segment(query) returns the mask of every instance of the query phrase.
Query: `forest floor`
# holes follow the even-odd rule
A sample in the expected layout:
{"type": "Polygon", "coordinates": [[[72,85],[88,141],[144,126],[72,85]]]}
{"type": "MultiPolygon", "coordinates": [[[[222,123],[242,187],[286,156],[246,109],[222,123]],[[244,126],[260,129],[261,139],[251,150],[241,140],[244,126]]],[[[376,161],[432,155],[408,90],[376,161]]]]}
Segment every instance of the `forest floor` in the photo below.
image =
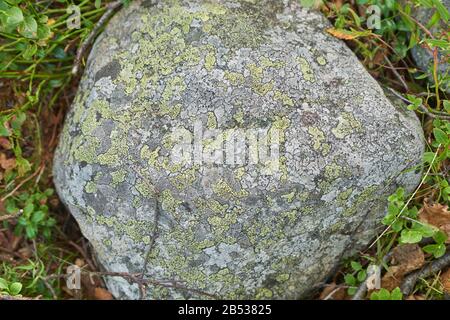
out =
{"type": "MultiPolygon", "coordinates": [[[[0,0],[0,299],[112,299],[101,278],[109,275],[101,273],[87,241],[82,235],[76,223],[61,203],[54,191],[52,181],[52,158],[65,115],[75,95],[79,79],[92,42],[110,16],[128,1],[56,1],[0,0]],[[66,285],[67,268],[75,264],[83,270],[81,290],[69,290],[66,285]],[[79,27],[68,27],[79,22],[79,27]]],[[[450,77],[447,69],[444,74],[440,66],[450,61],[450,36],[448,32],[433,32],[433,26],[441,23],[448,26],[449,13],[439,0],[410,0],[401,2],[392,0],[335,0],[331,1],[297,0],[304,6],[316,5],[334,24],[328,31],[332,35],[345,41],[375,78],[405,102],[405,107],[415,111],[422,122],[428,148],[422,165],[423,179],[418,188],[410,195],[400,189],[390,197],[388,214],[383,220],[384,230],[364,252],[342,263],[342,267],[317,295],[316,299],[374,299],[387,300],[406,299],[417,300],[449,298],[450,290],[450,213],[448,209],[450,190],[449,182],[450,158],[450,102],[444,88],[450,88],[450,77]],[[428,70],[420,70],[411,57],[411,48],[421,46],[433,54],[434,62],[428,70]],[[410,13],[418,6],[433,10],[433,18],[426,24],[421,23],[410,13]],[[376,10],[381,14],[380,26],[372,30],[368,27],[376,10]],[[368,11],[371,5],[378,9],[368,11]]]]}

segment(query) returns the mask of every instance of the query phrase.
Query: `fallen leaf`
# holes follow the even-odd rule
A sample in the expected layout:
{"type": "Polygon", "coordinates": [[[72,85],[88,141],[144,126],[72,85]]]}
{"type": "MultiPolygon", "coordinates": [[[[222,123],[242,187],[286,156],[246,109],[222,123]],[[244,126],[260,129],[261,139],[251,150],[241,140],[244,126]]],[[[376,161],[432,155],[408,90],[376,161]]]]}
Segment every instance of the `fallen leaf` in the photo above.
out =
{"type": "Polygon", "coordinates": [[[388,290],[392,290],[400,286],[404,276],[412,271],[419,269],[425,264],[425,257],[423,252],[421,248],[416,244],[407,244],[403,245],[400,245],[393,249],[392,257],[391,261],[392,265],[388,270],[388,272],[383,276],[381,284],[382,287],[388,290]]]}
{"type": "Polygon", "coordinates": [[[425,201],[423,206],[420,210],[418,216],[420,221],[434,226],[438,228],[443,232],[447,234],[448,238],[446,242],[450,244],[450,213],[448,210],[448,206],[440,204],[431,204],[431,205],[426,202],[425,201]]]}
{"type": "Polygon", "coordinates": [[[424,254],[422,250],[418,244],[403,244],[405,245],[400,245],[393,249],[392,258],[392,263],[397,266],[401,266],[405,273],[408,273],[414,270],[421,268],[425,262],[425,258],[424,254]]]}
{"type": "Polygon", "coordinates": [[[4,137],[0,137],[0,147],[1,147],[6,150],[10,150],[12,147],[11,143],[10,143],[9,139],[8,139],[4,137]]]}
{"type": "Polygon", "coordinates": [[[113,300],[113,297],[111,293],[105,289],[104,289],[100,287],[96,287],[95,289],[94,296],[96,300],[113,300]]]}
{"type": "Polygon", "coordinates": [[[9,170],[15,168],[16,166],[16,162],[15,158],[11,158],[7,159],[5,154],[4,153],[0,153],[0,167],[1,167],[5,170],[9,170]]]}
{"type": "Polygon", "coordinates": [[[348,30],[342,29],[330,28],[326,30],[329,34],[330,34],[339,39],[346,40],[352,40],[357,38],[371,35],[373,33],[370,31],[360,31],[348,30]]]}
{"type": "Polygon", "coordinates": [[[344,300],[346,296],[346,290],[343,288],[338,288],[338,287],[335,282],[333,282],[325,287],[323,291],[321,293],[319,299],[322,300],[328,298],[328,300],[344,300]]]}
{"type": "Polygon", "coordinates": [[[443,289],[446,293],[450,294],[450,267],[447,271],[441,274],[440,278],[443,288],[443,289]]]}

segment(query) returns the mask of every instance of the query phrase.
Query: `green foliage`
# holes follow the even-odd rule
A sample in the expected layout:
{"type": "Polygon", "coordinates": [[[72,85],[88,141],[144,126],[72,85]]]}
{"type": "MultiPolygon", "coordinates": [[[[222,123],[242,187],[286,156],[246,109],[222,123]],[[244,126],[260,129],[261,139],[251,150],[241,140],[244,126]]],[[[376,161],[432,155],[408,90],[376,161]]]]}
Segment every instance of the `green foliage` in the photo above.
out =
{"type": "Polygon", "coordinates": [[[0,295],[6,295],[15,296],[19,296],[20,293],[22,289],[22,284],[19,282],[13,282],[11,283],[4,279],[0,277],[0,295]]]}
{"type": "Polygon", "coordinates": [[[362,282],[366,280],[367,276],[367,271],[359,262],[355,261],[350,261],[350,267],[352,272],[351,273],[347,273],[344,277],[345,284],[350,287],[346,290],[349,295],[354,295],[356,292],[358,287],[362,282]]]}
{"type": "Polygon", "coordinates": [[[15,233],[18,235],[23,235],[29,239],[34,239],[39,234],[48,239],[50,238],[52,228],[56,223],[55,219],[49,216],[47,202],[48,197],[53,194],[53,189],[48,189],[43,192],[36,190],[31,195],[27,192],[22,193],[16,197],[7,198],[5,207],[8,213],[13,214],[21,213],[17,221],[17,224],[15,228],[15,233]]]}
{"type": "Polygon", "coordinates": [[[370,300],[403,300],[403,295],[400,289],[398,287],[391,291],[391,292],[383,288],[377,291],[371,293],[370,300]]]}

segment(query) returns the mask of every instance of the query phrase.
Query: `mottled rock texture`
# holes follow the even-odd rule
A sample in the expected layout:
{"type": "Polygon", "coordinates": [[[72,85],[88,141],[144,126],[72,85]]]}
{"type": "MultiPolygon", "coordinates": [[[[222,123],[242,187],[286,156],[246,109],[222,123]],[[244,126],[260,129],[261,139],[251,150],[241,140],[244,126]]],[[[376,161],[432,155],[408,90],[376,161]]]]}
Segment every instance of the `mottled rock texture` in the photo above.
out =
{"type": "MultiPolygon", "coordinates": [[[[433,60],[434,62],[432,51],[419,45],[418,45],[412,49],[412,54],[415,61],[420,68],[425,71],[429,70],[433,65],[433,60]]],[[[427,9],[423,7],[419,7],[414,11],[414,16],[417,20],[425,26],[429,23],[433,15],[437,11],[434,9],[427,9]]],[[[430,31],[434,34],[440,34],[444,32],[449,32],[449,24],[442,19],[441,18],[441,22],[435,25],[430,31]]],[[[444,75],[444,74],[448,73],[450,68],[449,63],[445,63],[441,60],[444,58],[441,54],[440,57],[439,72],[444,75]]],[[[450,0],[442,0],[443,5],[450,11],[450,0]]],[[[449,93],[450,93],[450,83],[447,82],[447,85],[443,89],[449,93]]],[[[430,77],[430,81],[434,82],[433,77],[430,77]]]]}
{"type": "MultiPolygon", "coordinates": [[[[109,271],[142,272],[148,250],[147,275],[152,278],[182,281],[185,287],[213,294],[221,298],[299,298],[307,295],[332,272],[343,256],[354,253],[379,231],[376,221],[384,214],[387,196],[400,185],[411,191],[420,180],[420,174],[411,169],[420,162],[424,147],[420,125],[415,115],[394,106],[344,43],[326,34],[327,21],[319,14],[299,8],[296,1],[231,0],[227,1],[138,1],[116,15],[94,46],[76,98],[68,115],[55,158],[54,179],[59,194],[94,247],[99,261],[109,271]],[[171,130],[178,127],[193,133],[195,120],[201,119],[205,127],[224,130],[256,128],[278,129],[280,133],[280,169],[271,171],[270,163],[231,165],[177,165],[170,160],[170,152],[174,145],[171,130]]],[[[206,298],[194,291],[153,286],[149,289],[147,298],[206,298]]],[[[110,278],[107,285],[117,298],[138,298],[138,288],[119,278],[110,278]]],[[[218,142],[213,140],[205,142],[205,148],[218,142]]]]}

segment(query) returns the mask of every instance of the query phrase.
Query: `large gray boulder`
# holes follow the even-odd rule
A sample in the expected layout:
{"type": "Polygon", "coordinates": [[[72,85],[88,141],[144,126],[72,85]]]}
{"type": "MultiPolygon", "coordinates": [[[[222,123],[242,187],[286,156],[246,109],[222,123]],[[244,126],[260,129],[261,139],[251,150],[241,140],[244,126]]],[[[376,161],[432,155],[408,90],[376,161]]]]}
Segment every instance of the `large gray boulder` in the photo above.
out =
{"type": "MultiPolygon", "coordinates": [[[[344,257],[360,249],[381,230],[377,223],[384,214],[387,196],[401,185],[410,191],[418,184],[420,173],[413,168],[420,163],[424,147],[420,124],[414,114],[394,106],[345,44],[324,32],[329,25],[323,16],[299,7],[296,1],[227,0],[221,1],[137,1],[116,15],[95,44],[77,95],[67,118],[54,161],[54,180],[58,192],[94,248],[99,261],[108,271],[142,273],[152,279],[177,281],[178,288],[156,285],[149,287],[146,298],[205,298],[204,292],[223,298],[302,298],[319,286],[344,257]]],[[[109,289],[117,298],[138,298],[139,288],[120,278],[108,278],[109,289]]]]}

